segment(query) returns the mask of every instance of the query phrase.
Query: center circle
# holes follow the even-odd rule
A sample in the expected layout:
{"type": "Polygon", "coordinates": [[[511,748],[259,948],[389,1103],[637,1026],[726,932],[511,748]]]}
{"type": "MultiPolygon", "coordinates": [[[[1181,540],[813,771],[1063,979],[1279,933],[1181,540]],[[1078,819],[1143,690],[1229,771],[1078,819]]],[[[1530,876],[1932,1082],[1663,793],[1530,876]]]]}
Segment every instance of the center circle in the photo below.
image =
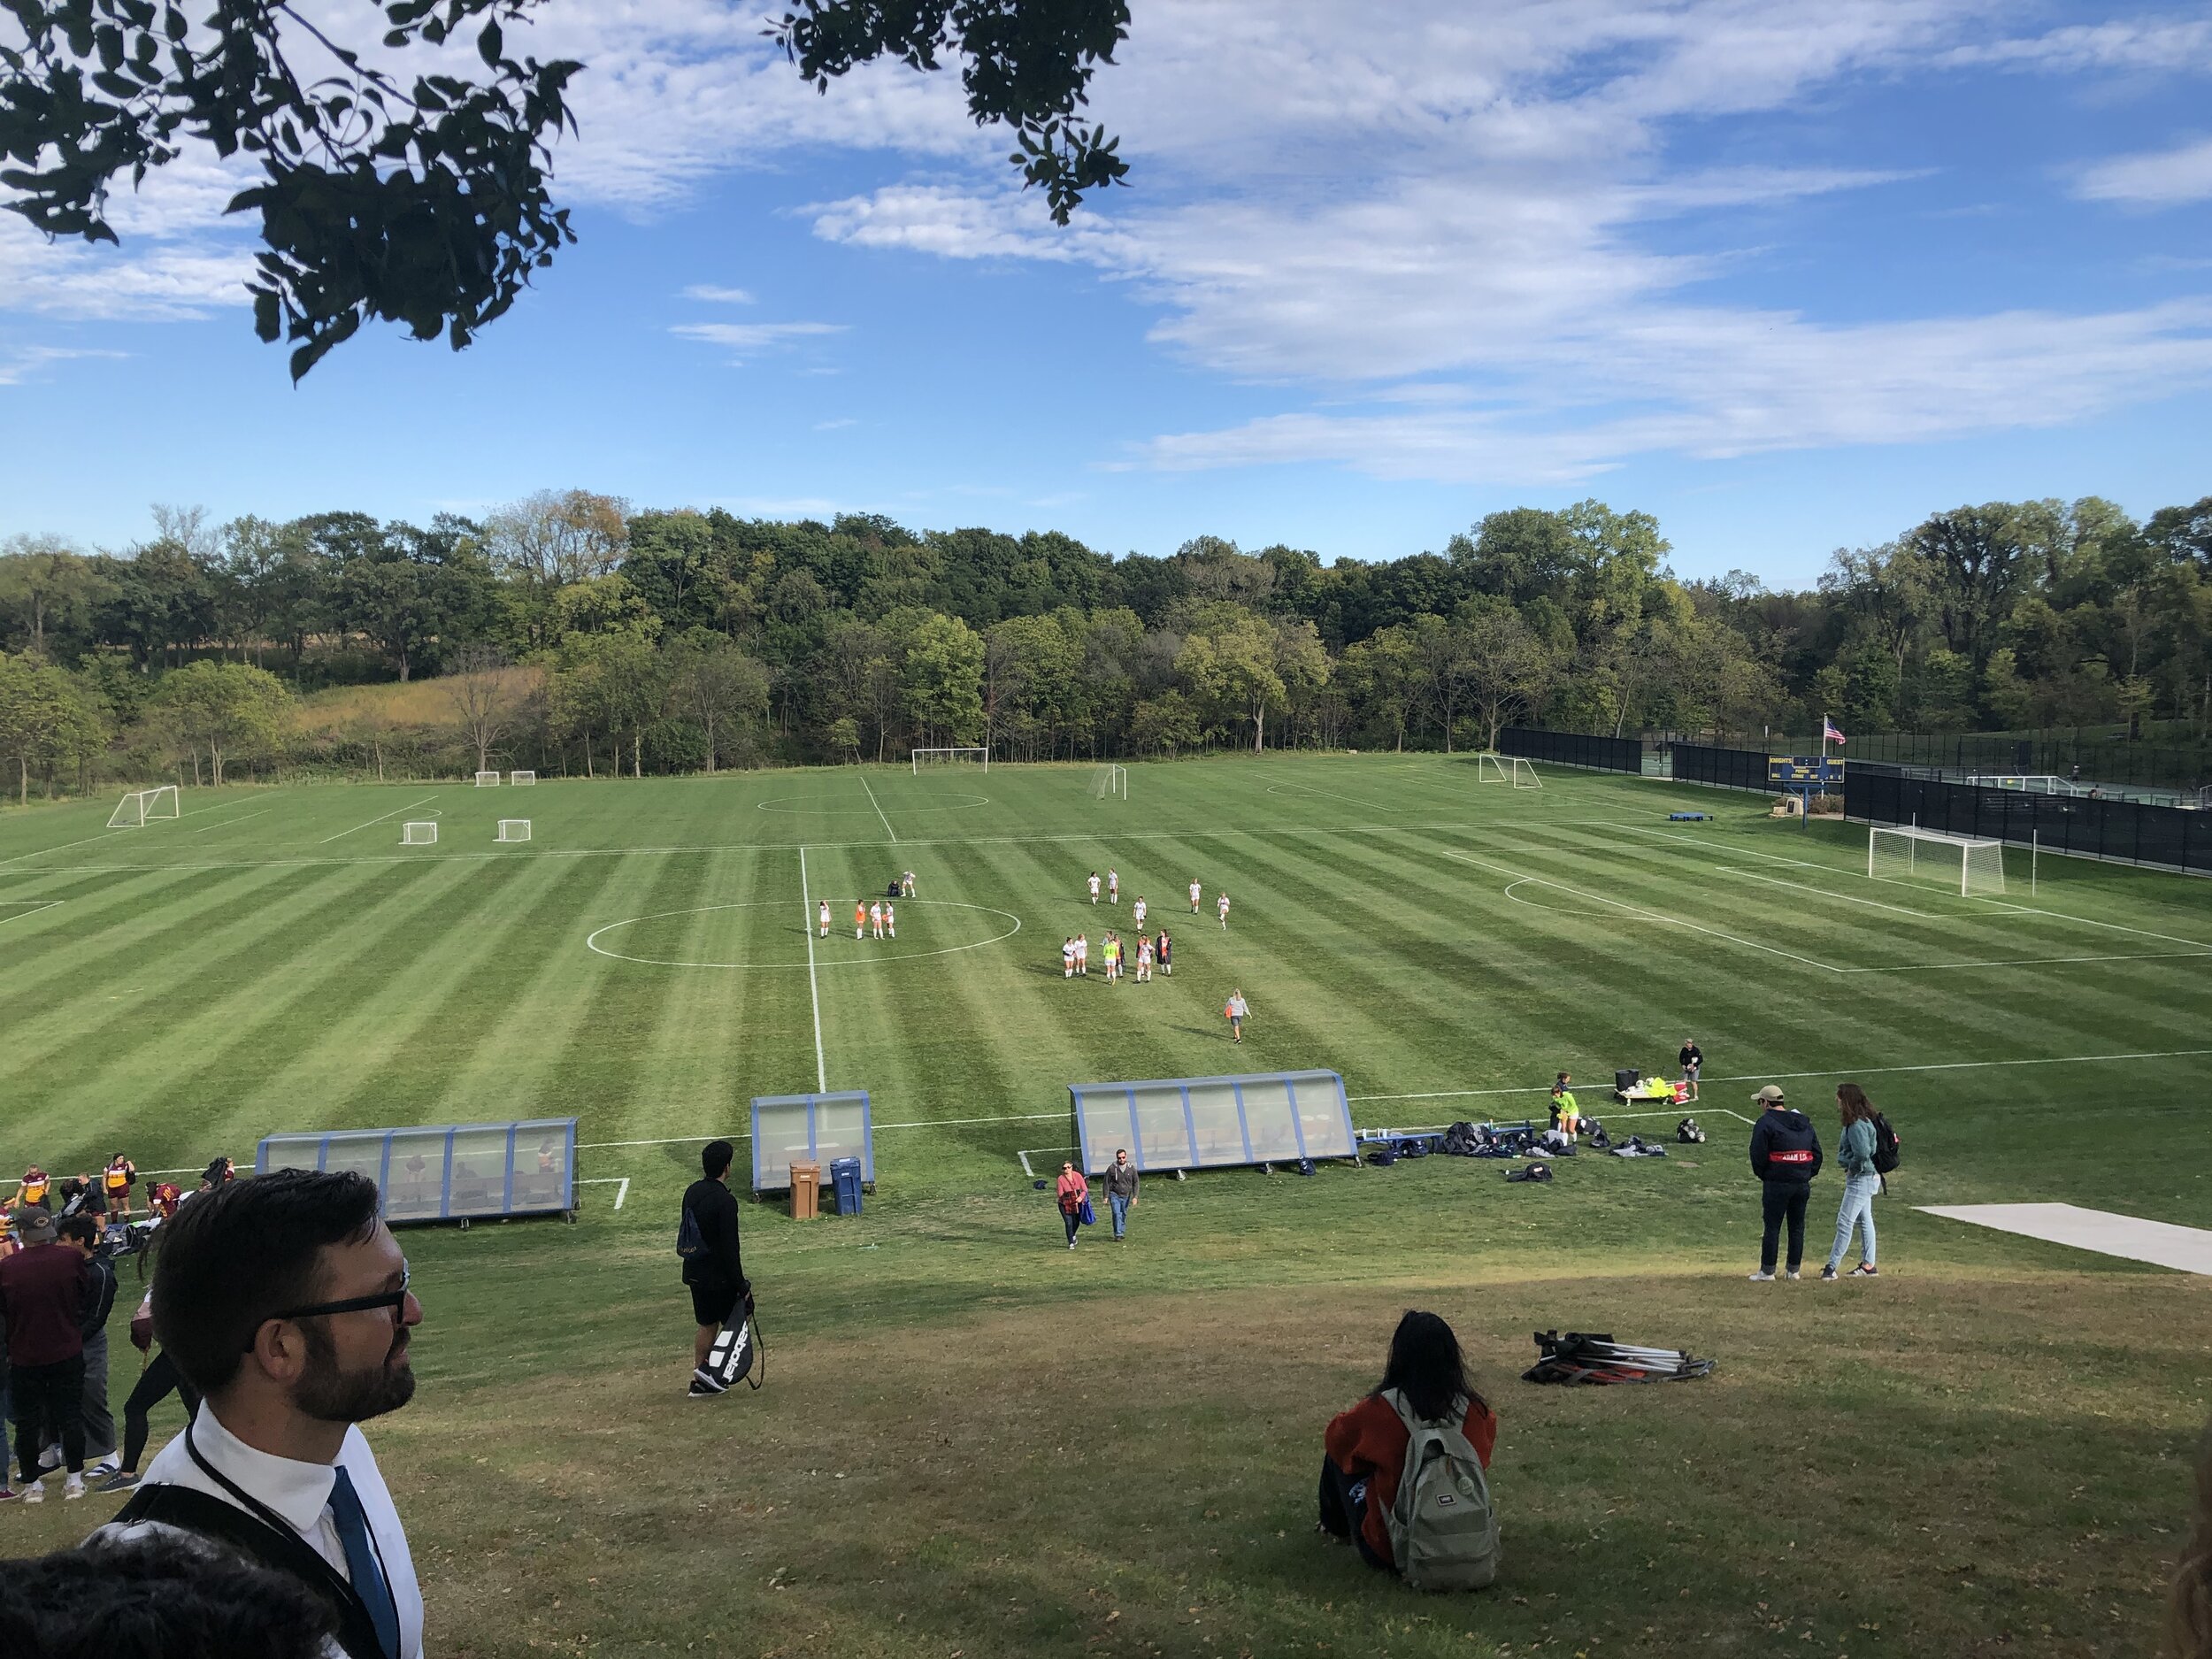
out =
{"type": "MultiPolygon", "coordinates": [[[[801,909],[808,930],[817,927],[816,916],[807,913],[802,902],[786,898],[697,906],[626,918],[602,926],[586,937],[587,949],[610,958],[650,965],[738,971],[789,970],[864,965],[954,954],[999,942],[1021,930],[1021,920],[1016,914],[994,907],[953,901],[910,899],[898,902],[907,907],[966,910],[1004,918],[1010,926],[989,936],[951,946],[927,949],[897,949],[856,956],[804,958],[783,962],[752,962],[687,959],[679,957],[632,954],[600,942],[608,935],[649,922],[732,910],[791,906],[801,909]]],[[[831,941],[841,941],[845,910],[833,901],[831,941]]]]}
{"type": "MultiPolygon", "coordinates": [[[[864,803],[856,806],[804,804],[810,797],[780,797],[757,803],[757,810],[795,814],[810,812],[831,814],[874,814],[879,810],[872,804],[864,803]]],[[[964,794],[949,799],[941,805],[920,806],[901,806],[897,809],[902,816],[920,812],[956,810],[969,810],[988,804],[988,796],[964,794]]]]}

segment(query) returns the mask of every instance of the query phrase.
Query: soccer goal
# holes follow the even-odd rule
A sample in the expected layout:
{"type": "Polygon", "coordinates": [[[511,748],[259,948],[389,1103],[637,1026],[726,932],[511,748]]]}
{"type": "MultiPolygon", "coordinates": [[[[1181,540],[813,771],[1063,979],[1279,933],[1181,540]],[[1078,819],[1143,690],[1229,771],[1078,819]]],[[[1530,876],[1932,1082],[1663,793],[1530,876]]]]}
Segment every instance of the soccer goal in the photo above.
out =
{"type": "Polygon", "coordinates": [[[1483,752],[1477,755],[1478,781],[1506,783],[1516,788],[1542,788],[1541,781],[1530,763],[1524,757],[1504,756],[1492,752],[1483,752]]]}
{"type": "Polygon", "coordinates": [[[403,845],[413,846],[436,844],[438,826],[435,821],[409,821],[403,824],[403,845]]]}
{"type": "Polygon", "coordinates": [[[2002,841],[1952,834],[1911,826],[1876,826],[1870,830],[1868,872],[1870,878],[1934,881],[1968,896],[2001,895],[2006,891],[2002,841]]]}
{"type": "Polygon", "coordinates": [[[979,764],[987,772],[988,766],[988,750],[980,747],[942,748],[917,749],[911,752],[912,771],[917,773],[926,765],[979,764]]]}
{"type": "Polygon", "coordinates": [[[172,785],[144,791],[133,792],[124,796],[107,824],[110,829],[142,827],[148,820],[155,818],[175,818],[180,817],[180,790],[172,785]]]}
{"type": "Polygon", "coordinates": [[[2085,789],[2055,775],[2048,774],[2020,775],[1970,774],[1966,780],[1970,785],[2035,794],[2073,795],[2086,793],[2085,789]]]}
{"type": "Polygon", "coordinates": [[[488,771],[480,770],[474,773],[474,787],[495,787],[500,784],[502,780],[501,772],[495,770],[488,771]]]}
{"type": "Polygon", "coordinates": [[[1094,798],[1128,798],[1127,768],[1118,764],[1108,764],[1097,767],[1094,771],[1089,791],[1094,798]]]}
{"type": "Polygon", "coordinates": [[[526,819],[503,819],[499,820],[495,841],[501,842],[526,842],[531,840],[531,821],[526,819]]]}
{"type": "Polygon", "coordinates": [[[509,774],[509,782],[511,786],[518,786],[534,785],[537,780],[534,770],[513,770],[509,774]]]}

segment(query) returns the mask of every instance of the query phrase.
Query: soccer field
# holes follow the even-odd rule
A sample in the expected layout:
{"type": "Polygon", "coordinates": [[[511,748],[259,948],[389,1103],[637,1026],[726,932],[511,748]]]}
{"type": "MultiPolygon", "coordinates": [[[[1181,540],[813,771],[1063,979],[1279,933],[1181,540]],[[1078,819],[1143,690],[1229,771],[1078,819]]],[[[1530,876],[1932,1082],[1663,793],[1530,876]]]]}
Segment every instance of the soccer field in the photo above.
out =
{"type": "MultiPolygon", "coordinates": [[[[2056,1200],[2191,1225],[2212,1220],[2197,1079],[2212,1055],[2212,886],[2109,865],[2011,854],[2001,901],[1867,877],[1864,828],[1769,821],[1763,797],[1545,768],[1538,791],[1482,783],[1467,758],[1376,755],[1133,766],[1127,799],[1094,797],[1088,766],[852,768],[672,780],[187,791],[180,818],[107,831],[108,803],[0,817],[0,1169],[87,1170],[121,1147],[144,1169],[191,1169],[275,1131],[577,1116],[583,1221],[405,1234],[426,1306],[418,1402],[375,1432],[418,1537],[438,1652],[522,1652],[533,1645],[903,1653],[1450,1650],[1750,1648],[1961,1652],[2004,1630],[2016,1651],[2141,1651],[2185,1502],[2185,1447],[2207,1410],[2207,1283],[1918,1215],[1916,1205],[2056,1200]],[[1630,1119],[1602,1103],[1617,1065],[1663,1072],[1687,1036],[1705,1049],[1704,1146],[1646,1163],[1583,1155],[1539,1191],[1479,1161],[1148,1182],[1132,1244],[1064,1250],[1048,1201],[1024,1177],[1068,1145],[1068,1083],[1325,1066],[1343,1074],[1361,1127],[1537,1116],[1558,1069],[1617,1133],[1670,1133],[1678,1111],[1630,1119]],[[1390,1322],[1416,1302],[1458,1324],[1504,1421],[1497,1477],[1509,1583],[1474,1600],[1417,1604],[1305,1536],[1321,1423],[1371,1380],[1390,1322]],[[749,1204],[746,1248],[772,1344],[768,1390],[699,1407],[682,1401],[688,1324],[669,1241],[701,1141],[746,1128],[749,1097],[821,1087],[871,1091],[879,1185],[863,1217],[802,1224],[749,1204]],[[1741,1154],[1753,1089],[1779,1080],[1834,1142],[1833,1084],[1859,1079],[1904,1134],[1878,1285],[1750,1286],[1757,1200],[1741,1154]],[[1516,1383],[1533,1324],[1605,1330],[1718,1356],[1710,1384],[1564,1397],[1516,1383]],[[1095,941],[1141,895],[1175,938],[1173,978],[1109,986],[1095,941]],[[853,939],[852,903],[910,869],[895,941],[853,939]],[[1062,979],[1061,940],[1093,938],[1090,978],[1062,979]],[[1832,1548],[1873,1563],[1839,1606],[1832,1548]],[[1123,902],[1092,908],[1084,879],[1112,868],[1123,902]],[[1254,1010],[1240,1048],[1221,1013],[1234,987],[1254,1010]],[[527,843],[495,842],[501,817],[532,820],[527,843]],[[434,845],[402,846],[405,821],[435,822],[434,845]],[[1789,1479],[1760,1467],[1782,1435],[1789,1479]]],[[[0,1522],[12,1554],[96,1520],[89,1504],[0,1522]]],[[[1824,1256],[1838,1183],[1816,1187],[1808,1255],[1824,1256]]]]}

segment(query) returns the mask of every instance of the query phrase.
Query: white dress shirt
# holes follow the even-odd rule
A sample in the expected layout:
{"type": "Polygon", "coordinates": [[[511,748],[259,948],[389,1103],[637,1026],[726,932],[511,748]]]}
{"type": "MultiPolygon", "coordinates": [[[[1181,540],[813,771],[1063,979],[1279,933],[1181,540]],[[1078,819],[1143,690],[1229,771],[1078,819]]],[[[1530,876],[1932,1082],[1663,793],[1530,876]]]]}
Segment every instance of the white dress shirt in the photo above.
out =
{"type": "MultiPolygon", "coordinates": [[[[203,1407],[190,1430],[191,1441],[211,1467],[276,1513],[343,1578],[351,1581],[347,1561],[328,1506],[335,1480],[334,1466],[279,1457],[248,1446],[223,1427],[211,1406],[203,1407]]],[[[404,1531],[371,1449],[357,1426],[349,1426],[337,1460],[346,1470],[357,1495],[396,1606],[400,1636],[400,1659],[422,1659],[424,1607],[404,1531]]],[[[143,1482],[189,1488],[237,1506],[235,1498],[198,1465],[180,1433],[167,1443],[145,1471],[143,1482]]]]}

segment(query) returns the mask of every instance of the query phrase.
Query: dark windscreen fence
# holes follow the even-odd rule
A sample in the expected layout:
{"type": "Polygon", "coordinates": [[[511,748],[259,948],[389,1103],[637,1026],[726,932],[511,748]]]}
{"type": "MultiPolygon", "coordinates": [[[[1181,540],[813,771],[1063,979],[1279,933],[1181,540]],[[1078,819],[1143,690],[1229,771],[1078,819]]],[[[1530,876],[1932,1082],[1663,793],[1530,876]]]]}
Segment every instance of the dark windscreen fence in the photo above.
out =
{"type": "Polygon", "coordinates": [[[1770,780],[1769,757],[1766,752],[1719,748],[1678,742],[1671,744],[1672,776],[1677,782],[1691,782],[1767,793],[1774,787],[1770,780]]]}
{"type": "Polygon", "coordinates": [[[1585,768],[1641,774],[1644,748],[1640,740],[1508,726],[1499,733],[1499,752],[1506,756],[1585,768]]]}
{"type": "Polygon", "coordinates": [[[1993,840],[2077,856],[2212,875],[2212,812],[2076,795],[2051,795],[1962,785],[1910,775],[1903,770],[1856,761],[1847,770],[1845,789],[1846,814],[1851,819],[1873,825],[1911,825],[1947,833],[1993,840]]]}
{"type": "Polygon", "coordinates": [[[1952,774],[2054,776],[2109,787],[2118,785],[2190,793],[2212,781],[2212,744],[2191,748],[2137,741],[2108,728],[2055,728],[2031,732],[1925,734],[1854,733],[1849,746],[1853,757],[1890,764],[1937,768],[1952,774]]]}

